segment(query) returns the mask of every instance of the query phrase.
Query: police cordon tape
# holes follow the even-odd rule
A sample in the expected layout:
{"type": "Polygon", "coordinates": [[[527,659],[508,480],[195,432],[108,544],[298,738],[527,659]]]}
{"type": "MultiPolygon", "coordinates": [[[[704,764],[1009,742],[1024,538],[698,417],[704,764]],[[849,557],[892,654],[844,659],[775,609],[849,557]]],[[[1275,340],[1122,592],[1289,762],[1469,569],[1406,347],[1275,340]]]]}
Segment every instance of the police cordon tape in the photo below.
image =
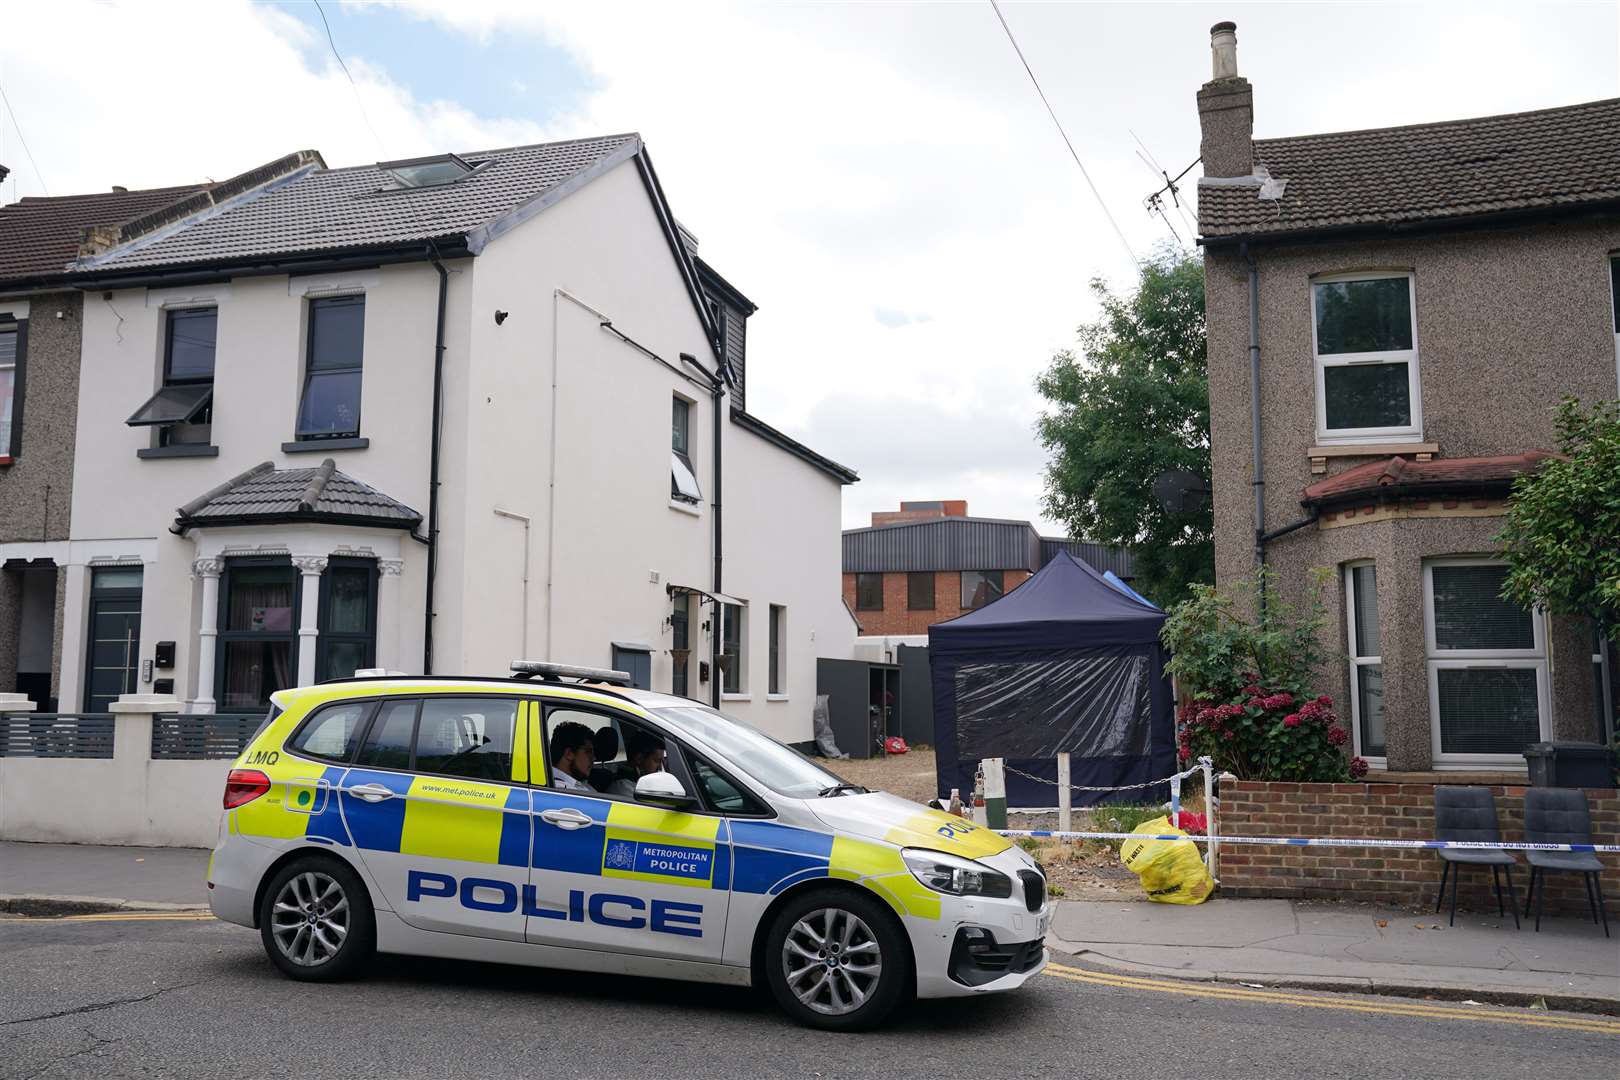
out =
{"type": "Polygon", "coordinates": [[[1482,842],[1356,838],[1327,838],[1212,836],[1181,834],[1146,834],[1142,833],[995,829],[999,835],[1011,838],[1046,838],[1068,840],[1101,839],[1125,839],[1205,842],[1273,846],[1310,847],[1356,847],[1429,850],[1452,849],[1503,851],[1528,851],[1620,853],[1620,844],[1565,844],[1518,842],[1482,842]]]}

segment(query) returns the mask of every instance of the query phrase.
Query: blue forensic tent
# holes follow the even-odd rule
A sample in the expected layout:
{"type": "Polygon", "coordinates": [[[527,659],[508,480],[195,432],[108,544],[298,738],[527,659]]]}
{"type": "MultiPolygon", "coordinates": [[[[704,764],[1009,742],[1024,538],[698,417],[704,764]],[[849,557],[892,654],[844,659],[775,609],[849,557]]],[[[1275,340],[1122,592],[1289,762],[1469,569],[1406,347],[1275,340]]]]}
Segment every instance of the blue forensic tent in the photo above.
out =
{"type": "MultiPolygon", "coordinates": [[[[1071,754],[1071,784],[1114,787],[1169,776],[1175,765],[1173,702],[1159,632],[1167,616],[1159,609],[1120,590],[1086,564],[1063,551],[1021,586],[987,606],[929,628],[938,788],[943,798],[952,787],[969,794],[981,758],[1006,758],[1008,806],[1027,808],[1056,807],[1056,753],[1071,754]],[[1041,783],[1016,774],[1013,768],[1043,778],[1041,783]]],[[[1166,797],[1164,787],[1116,794],[1076,792],[1073,804],[1166,797]]]]}

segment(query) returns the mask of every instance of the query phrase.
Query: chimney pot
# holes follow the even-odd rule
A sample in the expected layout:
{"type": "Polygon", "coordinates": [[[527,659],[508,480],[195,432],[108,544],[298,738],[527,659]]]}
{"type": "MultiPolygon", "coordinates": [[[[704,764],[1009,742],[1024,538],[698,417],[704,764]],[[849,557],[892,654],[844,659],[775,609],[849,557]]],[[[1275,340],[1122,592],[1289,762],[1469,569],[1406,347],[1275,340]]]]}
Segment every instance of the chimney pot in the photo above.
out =
{"type": "Polygon", "coordinates": [[[1212,81],[1239,77],[1236,54],[1236,23],[1231,21],[1222,21],[1211,26],[1212,81]]]}

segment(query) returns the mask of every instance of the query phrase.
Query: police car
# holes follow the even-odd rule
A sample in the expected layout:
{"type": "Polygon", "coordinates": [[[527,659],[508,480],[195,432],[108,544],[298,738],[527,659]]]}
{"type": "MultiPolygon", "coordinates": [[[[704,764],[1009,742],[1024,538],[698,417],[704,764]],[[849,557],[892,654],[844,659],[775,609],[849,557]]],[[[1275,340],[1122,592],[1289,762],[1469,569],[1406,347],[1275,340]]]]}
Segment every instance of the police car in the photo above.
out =
{"type": "Polygon", "coordinates": [[[629,688],[623,674],[520,661],[514,678],[368,677],[277,692],[271,714],[229,773],[208,880],[211,908],[219,918],[258,929],[272,963],[295,980],[333,980],[352,974],[375,951],[768,987],[782,1008],[800,1022],[832,1030],[871,1027],[907,996],[948,997],[1015,989],[1044,967],[1050,915],[1044,874],[1026,851],[966,820],[845,782],[815,762],[698,702],[629,688]]]}

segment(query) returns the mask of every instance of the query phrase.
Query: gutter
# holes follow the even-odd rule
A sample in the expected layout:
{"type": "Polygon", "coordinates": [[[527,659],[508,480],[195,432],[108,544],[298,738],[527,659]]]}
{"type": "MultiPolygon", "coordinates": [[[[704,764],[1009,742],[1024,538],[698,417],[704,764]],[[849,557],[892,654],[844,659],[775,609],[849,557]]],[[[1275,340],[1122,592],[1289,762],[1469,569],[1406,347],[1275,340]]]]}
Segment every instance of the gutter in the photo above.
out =
{"type": "MultiPolygon", "coordinates": [[[[19,282],[31,288],[59,287],[86,290],[176,286],[224,281],[232,278],[286,274],[291,276],[374,267],[387,264],[422,261],[422,241],[416,239],[407,245],[388,244],[270,257],[262,260],[238,259],[182,264],[165,269],[149,267],[131,268],[121,272],[91,273],[84,271],[43,276],[19,282]]],[[[465,235],[454,234],[428,240],[441,259],[469,256],[465,235]]]]}
{"type": "Polygon", "coordinates": [[[430,451],[429,498],[426,541],[427,551],[422,675],[431,675],[433,671],[433,641],[435,613],[435,587],[437,563],[438,518],[442,425],[443,371],[448,280],[448,271],[441,261],[436,246],[429,240],[427,247],[427,257],[439,275],[435,340],[430,451]]]}

